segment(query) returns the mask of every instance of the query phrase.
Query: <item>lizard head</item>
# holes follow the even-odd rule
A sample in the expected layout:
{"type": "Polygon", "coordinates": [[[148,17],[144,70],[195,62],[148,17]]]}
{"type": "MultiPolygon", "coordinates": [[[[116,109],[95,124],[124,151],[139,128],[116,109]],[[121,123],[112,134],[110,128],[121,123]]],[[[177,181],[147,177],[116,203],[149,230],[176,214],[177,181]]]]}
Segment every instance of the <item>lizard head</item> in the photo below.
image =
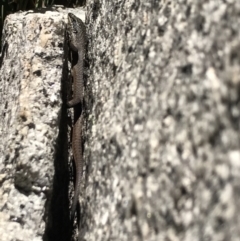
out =
{"type": "Polygon", "coordinates": [[[68,23],[69,21],[68,28],[68,33],[70,40],[70,41],[73,45],[77,45],[77,42],[81,40],[81,41],[85,42],[85,34],[86,36],[85,30],[85,26],[81,19],[77,18],[74,14],[70,13],[68,13],[68,23]]]}

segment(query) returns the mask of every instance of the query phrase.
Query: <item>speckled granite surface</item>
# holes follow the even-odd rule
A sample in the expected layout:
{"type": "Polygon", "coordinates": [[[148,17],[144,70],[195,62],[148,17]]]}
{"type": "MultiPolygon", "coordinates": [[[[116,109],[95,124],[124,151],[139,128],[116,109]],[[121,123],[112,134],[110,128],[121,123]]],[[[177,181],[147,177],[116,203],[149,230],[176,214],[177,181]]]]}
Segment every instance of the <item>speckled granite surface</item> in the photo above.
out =
{"type": "Polygon", "coordinates": [[[67,125],[67,111],[63,104],[66,85],[67,77],[67,57],[65,33],[65,25],[67,21],[67,11],[81,14],[81,10],[64,10],[59,7],[58,11],[50,11],[46,9],[26,12],[20,12],[7,16],[4,24],[3,37],[3,50],[1,55],[0,78],[0,241],[11,241],[70,240],[69,205],[68,189],[69,179],[67,125]]]}
{"type": "Polygon", "coordinates": [[[156,241],[164,240],[178,241],[229,240],[236,241],[240,239],[240,121],[240,17],[240,1],[219,1],[211,0],[199,1],[161,1],[131,0],[126,1],[88,0],[87,5],[87,25],[89,37],[85,97],[87,114],[85,126],[86,140],[85,144],[86,180],[81,200],[82,210],[82,234],[87,241],[100,240],[139,240],[156,241]]]}
{"type": "MultiPolygon", "coordinates": [[[[84,157],[86,163],[80,198],[81,240],[93,241],[98,240],[189,241],[238,241],[240,237],[240,134],[240,17],[240,2],[236,0],[173,1],[127,0],[88,0],[86,22],[89,40],[85,76],[85,132],[84,157]]],[[[8,54],[1,66],[15,66],[1,68],[1,103],[0,182],[1,186],[0,239],[4,241],[15,240],[71,240],[68,218],[69,210],[66,129],[66,113],[61,108],[61,83],[67,63],[64,54],[64,16],[60,13],[52,13],[46,18],[44,13],[37,16],[21,16],[36,26],[34,34],[16,24],[9,30],[13,39],[8,47],[8,54]],[[28,47],[22,42],[31,36],[28,47]]]]}

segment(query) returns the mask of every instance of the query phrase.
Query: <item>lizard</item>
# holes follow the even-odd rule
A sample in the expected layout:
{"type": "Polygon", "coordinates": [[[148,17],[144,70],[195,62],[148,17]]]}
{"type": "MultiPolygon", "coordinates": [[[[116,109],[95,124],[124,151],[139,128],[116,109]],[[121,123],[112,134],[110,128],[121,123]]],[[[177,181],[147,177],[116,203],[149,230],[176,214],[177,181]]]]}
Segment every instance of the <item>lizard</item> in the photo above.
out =
{"type": "Polygon", "coordinates": [[[77,52],[78,58],[77,64],[72,67],[73,87],[73,98],[69,101],[67,103],[68,108],[74,107],[74,122],[72,134],[72,146],[73,156],[76,168],[76,175],[75,181],[73,202],[72,203],[70,217],[72,221],[73,221],[76,208],[80,191],[80,185],[82,176],[83,168],[82,140],[82,117],[83,95],[83,64],[85,52],[86,32],[84,23],[72,13],[68,13],[68,24],[67,29],[69,40],[69,45],[71,49],[75,52],[77,52]]]}

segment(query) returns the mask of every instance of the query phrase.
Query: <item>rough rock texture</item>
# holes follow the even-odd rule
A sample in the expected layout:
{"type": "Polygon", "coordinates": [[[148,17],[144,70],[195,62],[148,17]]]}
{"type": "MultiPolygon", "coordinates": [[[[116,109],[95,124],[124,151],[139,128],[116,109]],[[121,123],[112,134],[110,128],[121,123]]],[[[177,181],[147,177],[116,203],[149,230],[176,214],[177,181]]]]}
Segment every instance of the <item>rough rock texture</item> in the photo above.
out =
{"type": "Polygon", "coordinates": [[[60,13],[43,9],[41,13],[26,12],[9,15],[5,21],[3,36],[3,49],[0,64],[0,183],[0,241],[57,240],[69,240],[71,236],[69,222],[69,208],[68,185],[69,181],[67,123],[67,115],[66,106],[62,104],[62,97],[66,102],[66,83],[62,80],[67,79],[67,57],[65,31],[65,24],[67,20],[67,11],[59,9],[60,13]]]}
{"type": "MultiPolygon", "coordinates": [[[[86,164],[80,199],[80,240],[94,241],[121,240],[167,241],[240,240],[240,128],[240,2],[236,0],[174,1],[126,0],[88,0],[87,5],[88,52],[86,64],[85,103],[85,136],[84,155],[86,164]]],[[[66,83],[68,67],[64,34],[66,13],[46,11],[42,13],[20,13],[9,16],[5,23],[3,52],[0,61],[0,232],[0,241],[25,240],[71,240],[69,217],[69,171],[68,162],[70,158],[67,141],[66,83]]]]}
{"type": "Polygon", "coordinates": [[[240,59],[240,0],[205,0],[201,1],[189,0],[168,1],[132,0],[88,0],[87,5],[87,24],[89,41],[87,62],[89,66],[85,91],[86,110],[85,139],[86,180],[81,198],[82,226],[81,232],[84,239],[90,241],[124,240],[185,241],[222,240],[235,241],[240,240],[240,59]]]}

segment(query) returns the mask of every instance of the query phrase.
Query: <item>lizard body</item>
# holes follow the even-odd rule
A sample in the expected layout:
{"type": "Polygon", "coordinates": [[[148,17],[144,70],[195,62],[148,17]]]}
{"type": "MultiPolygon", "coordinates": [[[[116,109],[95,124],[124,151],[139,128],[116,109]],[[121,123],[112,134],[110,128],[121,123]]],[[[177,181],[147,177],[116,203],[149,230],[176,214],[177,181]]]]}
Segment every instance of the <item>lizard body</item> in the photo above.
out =
{"type": "Polygon", "coordinates": [[[78,53],[78,60],[76,64],[72,69],[73,82],[73,99],[67,102],[68,108],[74,107],[74,122],[72,136],[72,148],[74,160],[76,168],[75,189],[71,210],[71,220],[73,221],[78,199],[83,168],[82,142],[82,116],[83,94],[83,64],[85,52],[85,43],[86,37],[85,26],[83,22],[70,12],[68,18],[69,22],[67,32],[68,30],[69,42],[70,48],[74,51],[78,53]]]}

